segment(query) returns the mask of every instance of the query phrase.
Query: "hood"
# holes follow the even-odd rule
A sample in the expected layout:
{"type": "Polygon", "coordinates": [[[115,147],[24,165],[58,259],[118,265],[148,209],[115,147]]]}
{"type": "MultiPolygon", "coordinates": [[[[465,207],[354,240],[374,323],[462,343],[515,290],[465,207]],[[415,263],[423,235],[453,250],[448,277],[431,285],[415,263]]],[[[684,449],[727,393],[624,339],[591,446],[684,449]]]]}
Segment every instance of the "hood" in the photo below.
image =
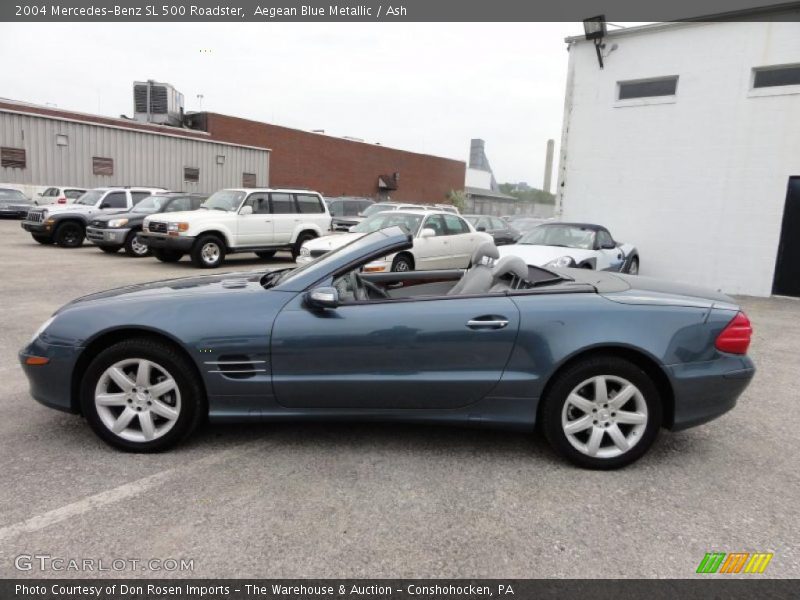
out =
{"type": "Polygon", "coordinates": [[[97,210],[94,206],[90,205],[73,204],[59,205],[55,204],[45,205],[46,206],[39,207],[40,212],[46,210],[49,215],[64,213],[88,213],[97,210]]]}
{"type": "Polygon", "coordinates": [[[92,218],[92,223],[106,223],[111,220],[115,220],[121,218],[127,218],[131,220],[138,219],[142,219],[157,213],[133,212],[112,213],[105,212],[97,215],[92,218]]]}
{"type": "Polygon", "coordinates": [[[84,305],[91,302],[117,302],[146,299],[158,300],[168,297],[180,296],[193,297],[209,294],[234,293],[244,293],[256,291],[266,292],[260,283],[260,278],[264,275],[264,271],[245,271],[203,276],[198,276],[159,281],[120,287],[84,296],[76,299],[60,308],[57,313],[67,310],[76,305],[84,305]]]}
{"type": "Polygon", "coordinates": [[[527,264],[534,266],[543,266],[549,262],[563,256],[569,256],[577,263],[595,256],[595,251],[555,246],[520,244],[514,244],[497,247],[501,257],[512,255],[518,256],[524,259],[527,264]]]}
{"type": "Polygon", "coordinates": [[[197,223],[205,221],[217,221],[222,215],[236,216],[235,212],[225,212],[213,209],[199,209],[192,211],[182,211],[166,213],[160,213],[152,214],[147,216],[148,221],[153,220],[167,222],[189,221],[193,223],[197,223]]]}
{"type": "Polygon", "coordinates": [[[317,251],[322,250],[326,252],[339,248],[351,242],[364,236],[364,233],[342,233],[340,234],[328,235],[308,241],[303,245],[311,251],[317,251]]]}

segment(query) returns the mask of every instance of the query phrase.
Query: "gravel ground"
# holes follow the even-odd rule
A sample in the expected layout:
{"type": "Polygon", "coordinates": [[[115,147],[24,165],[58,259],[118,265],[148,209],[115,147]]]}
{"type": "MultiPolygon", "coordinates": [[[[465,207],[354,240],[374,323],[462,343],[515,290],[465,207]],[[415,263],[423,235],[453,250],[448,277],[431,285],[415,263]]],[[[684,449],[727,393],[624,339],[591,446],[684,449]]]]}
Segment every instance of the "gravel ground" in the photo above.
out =
{"type": "MultiPolygon", "coordinates": [[[[186,260],[175,265],[106,255],[90,245],[76,250],[39,246],[13,221],[0,221],[2,308],[0,315],[0,473],[0,576],[81,576],[87,573],[15,569],[15,556],[39,554],[76,559],[193,559],[193,572],[154,572],[143,568],[104,575],[202,577],[691,577],[706,551],[774,551],[766,576],[800,577],[800,445],[797,441],[799,391],[794,382],[800,367],[800,302],[790,299],[739,299],[756,327],[751,353],[760,371],[734,411],[707,425],[676,434],[664,432],[646,457],[626,470],[608,473],[580,471],[557,459],[536,436],[487,430],[370,424],[207,426],[174,452],[149,456],[118,453],[98,441],[81,418],[46,409],[31,399],[15,353],[55,308],[77,296],[124,284],[198,273],[186,260]]],[[[226,270],[251,269],[287,263],[288,257],[267,262],[247,255],[230,257],[226,270]]]]}

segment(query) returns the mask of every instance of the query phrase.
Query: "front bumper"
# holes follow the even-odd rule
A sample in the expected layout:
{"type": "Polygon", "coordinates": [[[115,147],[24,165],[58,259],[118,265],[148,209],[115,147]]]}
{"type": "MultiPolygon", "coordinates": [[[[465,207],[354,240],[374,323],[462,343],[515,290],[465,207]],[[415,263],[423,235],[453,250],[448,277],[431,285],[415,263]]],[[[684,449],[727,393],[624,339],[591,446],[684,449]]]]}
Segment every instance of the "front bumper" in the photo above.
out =
{"type": "Polygon", "coordinates": [[[75,413],[80,412],[79,405],[77,398],[73,398],[72,376],[81,348],[64,346],[48,345],[37,339],[19,352],[19,358],[23,370],[29,382],[30,395],[37,401],[45,406],[66,412],[75,413]],[[47,364],[34,366],[26,364],[26,360],[29,356],[44,357],[50,359],[47,364]]]}
{"type": "Polygon", "coordinates": [[[171,236],[164,234],[158,234],[146,232],[138,233],[138,241],[154,249],[165,249],[174,250],[186,253],[190,251],[195,241],[195,237],[183,236],[171,236]]]}
{"type": "Polygon", "coordinates": [[[711,361],[669,366],[674,395],[674,414],[671,423],[664,423],[670,430],[677,431],[700,425],[719,417],[733,408],[736,404],[739,397],[749,384],[755,373],[755,367],[750,357],[725,354],[721,358],[711,361]]]}
{"type": "Polygon", "coordinates": [[[53,231],[52,225],[48,225],[45,220],[45,222],[35,222],[31,221],[23,220],[20,225],[26,231],[33,234],[40,235],[51,235],[53,231]]]}
{"type": "Polygon", "coordinates": [[[131,228],[108,228],[86,227],[86,237],[92,244],[103,246],[118,246],[124,243],[131,228]]]}

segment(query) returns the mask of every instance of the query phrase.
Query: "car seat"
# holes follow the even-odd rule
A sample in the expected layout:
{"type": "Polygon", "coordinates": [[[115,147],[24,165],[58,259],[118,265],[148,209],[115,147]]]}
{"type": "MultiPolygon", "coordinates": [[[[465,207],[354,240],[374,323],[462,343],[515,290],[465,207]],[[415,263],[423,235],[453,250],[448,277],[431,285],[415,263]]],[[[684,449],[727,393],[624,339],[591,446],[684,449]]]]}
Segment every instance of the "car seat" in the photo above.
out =
{"type": "Polygon", "coordinates": [[[526,282],[529,270],[527,265],[523,259],[517,256],[506,256],[499,260],[491,270],[492,282],[488,292],[499,292],[526,287],[526,282]]]}
{"type": "Polygon", "coordinates": [[[499,253],[497,248],[493,242],[484,242],[476,248],[471,258],[471,267],[448,293],[448,295],[471,294],[475,294],[486,293],[492,285],[492,271],[491,267],[487,265],[485,259],[490,259],[495,260],[499,258],[499,253]]]}

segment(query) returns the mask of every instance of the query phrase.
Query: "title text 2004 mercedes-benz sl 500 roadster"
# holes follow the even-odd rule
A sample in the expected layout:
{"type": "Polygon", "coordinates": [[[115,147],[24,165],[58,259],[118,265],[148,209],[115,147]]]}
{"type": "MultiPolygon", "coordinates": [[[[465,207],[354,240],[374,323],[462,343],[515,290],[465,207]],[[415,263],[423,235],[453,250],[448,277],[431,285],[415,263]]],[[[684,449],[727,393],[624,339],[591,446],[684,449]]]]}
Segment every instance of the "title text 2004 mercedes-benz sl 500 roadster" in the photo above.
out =
{"type": "Polygon", "coordinates": [[[126,287],[80,298],[58,310],[39,330],[20,356],[34,398],[48,406],[83,415],[102,440],[127,451],[165,450],[189,434],[201,420],[362,419],[475,424],[531,430],[537,422],[556,451],[580,466],[613,469],[633,462],[650,448],[660,427],[676,430],[707,422],[732,408],[755,372],[746,354],[752,330],[746,317],[728,296],[637,277],[576,269],[553,270],[529,267],[517,256],[501,258],[490,241],[475,250],[469,270],[363,273],[361,265],[412,246],[411,237],[399,227],[373,232],[300,268],[188,278],[126,287]]]}

